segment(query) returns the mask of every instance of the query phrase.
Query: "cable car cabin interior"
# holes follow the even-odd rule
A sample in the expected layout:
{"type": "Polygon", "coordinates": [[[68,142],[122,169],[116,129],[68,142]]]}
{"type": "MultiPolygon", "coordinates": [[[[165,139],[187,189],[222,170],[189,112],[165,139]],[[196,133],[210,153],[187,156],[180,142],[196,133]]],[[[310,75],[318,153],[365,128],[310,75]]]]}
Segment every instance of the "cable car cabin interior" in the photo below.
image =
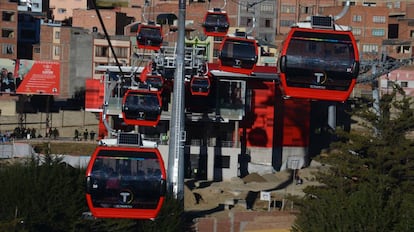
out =
{"type": "Polygon", "coordinates": [[[155,50],[159,50],[163,42],[162,30],[160,26],[154,25],[148,25],[140,24],[138,30],[136,38],[137,40],[137,44],[138,48],[142,49],[155,50]]]}
{"type": "Polygon", "coordinates": [[[258,46],[256,40],[239,37],[225,37],[222,42],[220,51],[219,60],[219,69],[223,71],[245,74],[250,75],[254,69],[256,65],[258,57],[258,46]]]}
{"type": "Polygon", "coordinates": [[[139,90],[133,90],[129,89],[125,94],[123,100],[122,110],[123,118],[124,122],[129,125],[148,126],[156,126],[160,120],[161,110],[161,97],[159,91],[139,90]]]}
{"type": "Polygon", "coordinates": [[[318,29],[298,28],[292,28],[287,37],[284,43],[279,60],[279,68],[282,87],[285,95],[291,97],[306,98],[318,100],[345,101],[349,96],[355,84],[359,69],[359,58],[356,41],[350,31],[339,31],[318,29]]]}
{"type": "Polygon", "coordinates": [[[156,218],[160,210],[165,199],[166,183],[166,172],[162,157],[157,148],[141,148],[133,146],[126,147],[108,146],[98,146],[92,156],[86,171],[86,197],[89,208],[94,216],[100,218],[122,218],[151,219],[156,218]]]}
{"type": "Polygon", "coordinates": [[[207,36],[213,36],[222,37],[226,36],[229,29],[230,24],[229,23],[229,19],[227,13],[219,9],[215,9],[212,11],[208,11],[204,17],[204,21],[202,25],[204,29],[204,34],[207,36]]]}
{"type": "Polygon", "coordinates": [[[193,76],[190,83],[191,93],[192,95],[197,96],[208,96],[210,92],[210,87],[211,85],[210,80],[208,77],[204,77],[196,76],[194,78],[193,76]]]}

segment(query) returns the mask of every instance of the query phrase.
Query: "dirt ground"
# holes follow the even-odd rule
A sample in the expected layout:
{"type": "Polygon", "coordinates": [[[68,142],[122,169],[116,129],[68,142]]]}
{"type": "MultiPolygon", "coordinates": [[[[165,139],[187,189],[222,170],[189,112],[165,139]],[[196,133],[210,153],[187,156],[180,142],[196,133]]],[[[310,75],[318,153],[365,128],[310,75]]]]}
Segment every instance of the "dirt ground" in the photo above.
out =
{"type": "Polygon", "coordinates": [[[270,192],[271,200],[271,209],[283,210],[292,206],[292,204],[286,205],[282,209],[280,203],[290,195],[300,196],[304,196],[303,189],[308,185],[320,185],[315,179],[314,173],[319,170],[326,168],[326,167],[317,162],[313,161],[310,166],[302,169],[298,172],[303,181],[302,185],[293,180],[293,170],[288,170],[260,175],[256,173],[251,173],[243,178],[233,178],[229,181],[217,182],[201,182],[187,181],[184,193],[184,203],[186,211],[204,211],[208,213],[219,215],[222,210],[214,211],[222,206],[226,209],[238,210],[242,211],[246,210],[261,210],[265,211],[269,209],[269,201],[259,199],[261,191],[270,192]],[[279,205],[275,203],[279,201],[279,205]]]}

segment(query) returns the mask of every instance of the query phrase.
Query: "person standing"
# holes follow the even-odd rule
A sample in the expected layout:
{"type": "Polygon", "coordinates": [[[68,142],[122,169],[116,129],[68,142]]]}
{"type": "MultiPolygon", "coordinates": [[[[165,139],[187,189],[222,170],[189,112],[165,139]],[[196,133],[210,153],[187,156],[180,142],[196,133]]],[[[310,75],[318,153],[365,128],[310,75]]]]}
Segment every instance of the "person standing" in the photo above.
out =
{"type": "Polygon", "coordinates": [[[85,128],[84,132],[83,133],[84,140],[87,141],[88,139],[88,134],[89,134],[87,129],[85,128]]]}
{"type": "Polygon", "coordinates": [[[93,129],[90,133],[90,140],[93,141],[96,133],[95,133],[93,129]]]}

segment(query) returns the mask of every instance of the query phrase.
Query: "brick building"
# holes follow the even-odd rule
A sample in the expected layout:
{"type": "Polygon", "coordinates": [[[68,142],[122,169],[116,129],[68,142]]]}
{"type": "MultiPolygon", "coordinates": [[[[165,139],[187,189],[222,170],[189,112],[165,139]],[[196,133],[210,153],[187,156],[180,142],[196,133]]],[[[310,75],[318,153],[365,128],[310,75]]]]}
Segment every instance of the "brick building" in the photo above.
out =
{"type": "Polygon", "coordinates": [[[59,26],[54,25],[56,24],[43,24],[41,27],[40,43],[35,46],[33,58],[35,60],[44,60],[59,61],[60,65],[60,86],[61,92],[58,98],[62,98],[64,99],[72,97],[74,93],[84,87],[86,78],[90,78],[92,74],[92,44],[93,38],[89,31],[82,28],[59,26]]]}
{"type": "Polygon", "coordinates": [[[0,21],[1,29],[0,46],[0,50],[1,58],[16,59],[17,57],[17,38],[18,12],[16,3],[12,3],[7,0],[0,0],[0,8],[1,16],[0,21]]]}

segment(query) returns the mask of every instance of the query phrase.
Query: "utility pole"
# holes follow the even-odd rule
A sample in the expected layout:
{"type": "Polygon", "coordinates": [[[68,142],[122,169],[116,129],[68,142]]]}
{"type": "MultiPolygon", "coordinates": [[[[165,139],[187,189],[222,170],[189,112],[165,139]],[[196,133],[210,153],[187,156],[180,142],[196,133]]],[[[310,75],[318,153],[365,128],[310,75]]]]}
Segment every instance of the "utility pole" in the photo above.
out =
{"type": "Polygon", "coordinates": [[[184,117],[184,98],[185,94],[184,89],[184,80],[185,76],[184,67],[185,37],[185,24],[186,4],[186,0],[179,0],[178,32],[177,45],[176,66],[175,70],[172,109],[172,113],[170,123],[170,135],[168,159],[168,164],[167,187],[168,192],[173,194],[174,198],[183,201],[184,193],[184,145],[186,137],[184,125],[185,122],[184,117]]]}

